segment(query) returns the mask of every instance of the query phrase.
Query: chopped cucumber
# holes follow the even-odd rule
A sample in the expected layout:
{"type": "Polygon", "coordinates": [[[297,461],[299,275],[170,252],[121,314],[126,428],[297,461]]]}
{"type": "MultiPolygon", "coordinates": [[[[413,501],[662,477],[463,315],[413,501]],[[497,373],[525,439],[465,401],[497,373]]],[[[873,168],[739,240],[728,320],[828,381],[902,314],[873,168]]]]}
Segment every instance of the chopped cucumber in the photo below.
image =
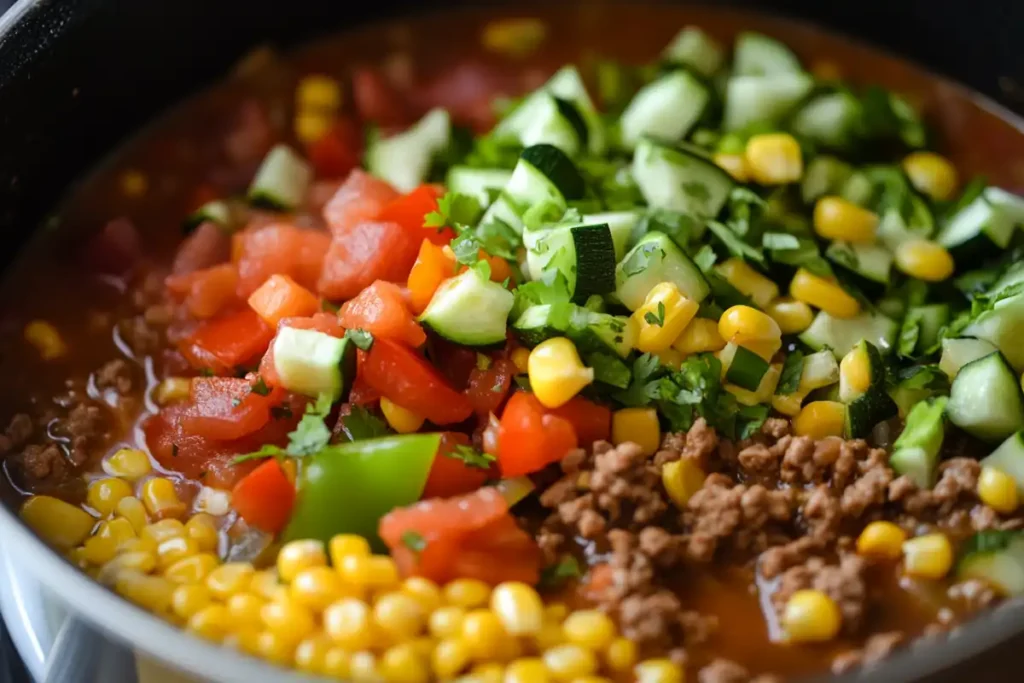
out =
{"type": "Polygon", "coordinates": [[[335,401],[344,397],[355,376],[356,349],[354,343],[346,338],[338,338],[319,331],[284,326],[279,329],[273,345],[274,368],[284,389],[311,397],[327,394],[335,401]]]}
{"type": "Polygon", "coordinates": [[[846,437],[851,438],[865,438],[877,424],[897,415],[898,407],[886,391],[886,374],[885,367],[878,349],[875,345],[862,338],[850,352],[860,354],[869,367],[870,381],[866,390],[851,386],[842,372],[840,371],[839,400],[847,404],[846,417],[846,437]]]}
{"type": "Polygon", "coordinates": [[[867,366],[869,374],[869,382],[867,387],[855,386],[851,380],[851,376],[856,377],[860,373],[841,373],[839,383],[839,400],[844,403],[850,404],[873,388],[885,388],[885,367],[877,348],[865,340],[860,340],[844,358],[851,357],[851,362],[855,366],[859,363],[867,366]]]}
{"type": "Polygon", "coordinates": [[[907,414],[905,428],[893,445],[893,449],[889,464],[899,474],[908,476],[920,489],[930,489],[934,483],[939,454],[944,438],[944,418],[947,401],[947,397],[941,397],[931,401],[920,401],[907,414]]]}
{"type": "Polygon", "coordinates": [[[501,285],[486,278],[475,268],[470,268],[463,273],[442,283],[435,293],[419,320],[443,337],[459,344],[474,346],[486,346],[503,343],[505,339],[508,317],[514,303],[515,296],[501,285]]]}
{"type": "Polygon", "coordinates": [[[741,388],[751,391],[756,391],[760,385],[763,377],[769,368],[769,363],[755,353],[741,346],[736,346],[726,373],[726,380],[741,388]]]}
{"type": "Polygon", "coordinates": [[[448,171],[446,183],[447,189],[452,192],[473,196],[477,199],[481,206],[485,208],[491,205],[492,193],[498,192],[507,185],[512,175],[512,171],[501,169],[482,169],[465,166],[453,166],[448,171]]]}
{"type": "Polygon", "coordinates": [[[784,43],[763,34],[747,31],[736,37],[733,68],[736,74],[756,76],[767,75],[800,73],[802,68],[798,58],[784,43]]]}
{"type": "Polygon", "coordinates": [[[814,81],[809,75],[802,73],[781,73],[773,75],[737,75],[729,79],[726,93],[723,126],[726,131],[739,131],[754,125],[774,127],[779,125],[813,89],[814,81]]]}
{"type": "Polygon", "coordinates": [[[793,132],[817,144],[834,149],[842,149],[851,145],[855,127],[861,117],[861,108],[858,99],[847,91],[819,95],[813,98],[796,113],[791,124],[793,132]]]}
{"type": "Polygon", "coordinates": [[[821,310],[807,329],[798,338],[814,350],[820,350],[828,347],[839,360],[862,339],[870,342],[884,354],[894,347],[899,327],[898,323],[878,312],[864,311],[854,318],[848,319],[835,318],[821,310]]]}
{"type": "Polygon", "coordinates": [[[878,295],[882,294],[891,281],[891,269],[894,258],[891,252],[883,246],[872,244],[856,244],[836,241],[830,244],[824,254],[836,267],[840,272],[848,277],[867,294],[878,295]]]}
{"type": "Polygon", "coordinates": [[[717,165],[701,150],[686,145],[670,146],[645,138],[637,146],[632,166],[633,176],[647,203],[653,208],[661,208],[679,212],[702,218],[713,218],[721,211],[735,183],[731,176],[717,165]]]}
{"type": "Polygon", "coordinates": [[[987,187],[980,196],[949,219],[938,235],[937,241],[951,251],[958,262],[970,262],[972,258],[1006,248],[1012,236],[1016,226],[1024,224],[1024,199],[995,187],[987,187]]]}
{"type": "Polygon", "coordinates": [[[972,338],[955,338],[951,339],[944,339],[941,346],[942,350],[938,367],[948,376],[950,380],[954,379],[964,365],[997,351],[996,347],[990,342],[985,340],[972,338]]]}
{"type": "Polygon", "coordinates": [[[820,155],[813,158],[807,165],[801,184],[801,196],[805,204],[811,204],[823,196],[833,194],[840,194],[853,173],[853,168],[848,164],[835,157],[827,155],[820,155]]]}
{"type": "Polygon", "coordinates": [[[313,177],[312,167],[301,157],[287,145],[279,144],[270,150],[257,171],[248,191],[248,200],[255,206],[282,211],[292,211],[302,203],[313,177]]]}
{"type": "Polygon", "coordinates": [[[700,118],[710,98],[707,88],[687,71],[679,70],[670,73],[643,87],[628,105],[621,118],[621,141],[626,148],[633,149],[643,136],[650,136],[671,142],[680,141],[700,118]]]}
{"type": "Polygon", "coordinates": [[[524,245],[527,249],[527,263],[531,278],[542,279],[556,272],[561,273],[567,282],[569,291],[575,300],[582,302],[592,295],[609,293],[615,290],[616,253],[611,231],[607,224],[600,225],[560,226],[538,230],[527,230],[524,234],[524,245]]]}
{"type": "Polygon", "coordinates": [[[673,282],[683,295],[696,302],[702,301],[711,290],[700,270],[668,236],[659,232],[650,232],[641,239],[616,268],[616,295],[620,302],[632,311],[641,306],[650,290],[662,282],[673,282]]]}
{"type": "Polygon", "coordinates": [[[425,181],[435,156],[449,145],[451,140],[451,121],[447,111],[439,108],[430,111],[419,121],[404,132],[384,139],[377,138],[369,141],[366,153],[366,166],[371,173],[387,181],[401,192],[410,192],[425,181]]]}
{"type": "Polygon", "coordinates": [[[998,301],[988,310],[982,313],[962,331],[962,335],[986,340],[994,344],[1005,356],[1015,370],[1024,372],[1024,346],[1021,342],[1024,337],[1024,292],[998,301]]]}
{"type": "Polygon", "coordinates": [[[709,77],[715,74],[723,65],[725,58],[725,53],[720,44],[698,27],[688,26],[681,30],[663,51],[662,57],[666,62],[682,65],[705,77],[709,77]]]}
{"type": "Polygon", "coordinates": [[[947,411],[951,422],[975,437],[991,443],[1001,441],[1024,427],[1024,402],[1018,377],[1000,353],[996,352],[964,365],[952,383],[947,411]]]}
{"type": "Polygon", "coordinates": [[[225,200],[214,200],[204,204],[186,218],[183,228],[186,233],[191,232],[204,222],[212,222],[227,232],[232,231],[232,213],[231,206],[225,200]]]}
{"type": "Polygon", "coordinates": [[[1024,497],[1024,432],[1018,431],[1010,436],[989,455],[980,461],[980,465],[993,467],[1009,475],[1015,480],[1019,493],[1024,497]]]}
{"type": "Polygon", "coordinates": [[[987,531],[977,532],[968,542],[967,551],[957,565],[956,575],[958,580],[975,579],[980,580],[996,588],[1002,595],[1014,597],[1024,594],[1024,532],[1017,530],[987,531]]]}

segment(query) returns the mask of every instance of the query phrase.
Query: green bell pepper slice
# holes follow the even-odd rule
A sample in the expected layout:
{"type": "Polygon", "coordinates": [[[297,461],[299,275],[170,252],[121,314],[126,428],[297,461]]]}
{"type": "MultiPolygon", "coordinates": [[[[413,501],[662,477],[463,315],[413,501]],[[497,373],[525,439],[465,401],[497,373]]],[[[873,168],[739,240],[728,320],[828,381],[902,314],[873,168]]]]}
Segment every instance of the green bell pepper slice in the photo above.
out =
{"type": "Polygon", "coordinates": [[[318,539],[327,542],[335,535],[344,533],[357,534],[367,538],[379,549],[384,547],[377,535],[379,519],[395,508],[410,505],[420,499],[440,444],[441,433],[400,435],[352,442],[328,447],[303,463],[297,486],[297,499],[283,539],[318,539]]]}

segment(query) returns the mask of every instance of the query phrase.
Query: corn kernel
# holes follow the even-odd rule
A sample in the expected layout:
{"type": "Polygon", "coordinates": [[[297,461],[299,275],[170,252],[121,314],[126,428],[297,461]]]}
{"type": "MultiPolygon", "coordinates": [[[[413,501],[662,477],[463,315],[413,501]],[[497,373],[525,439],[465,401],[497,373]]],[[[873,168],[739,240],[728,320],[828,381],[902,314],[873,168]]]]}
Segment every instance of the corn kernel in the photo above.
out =
{"type": "Polygon", "coordinates": [[[116,510],[117,515],[129,522],[137,533],[141,533],[147,524],[148,519],[144,504],[138,498],[132,497],[127,497],[122,499],[117,503],[116,510]]]}
{"type": "Polygon", "coordinates": [[[933,241],[925,239],[909,239],[898,245],[894,254],[894,262],[899,270],[911,277],[928,282],[940,282],[949,278],[955,270],[955,263],[949,251],[941,245],[933,241]]]}
{"type": "Polygon", "coordinates": [[[704,318],[694,318],[672,345],[677,350],[685,356],[700,353],[717,351],[723,348],[726,342],[720,335],[717,321],[704,318]]]}
{"type": "Polygon", "coordinates": [[[266,602],[262,597],[250,592],[241,592],[230,596],[224,603],[230,619],[234,624],[251,626],[261,623],[262,610],[266,602]]]}
{"type": "Polygon", "coordinates": [[[113,539],[109,537],[92,536],[86,540],[81,548],[82,552],[81,557],[89,563],[95,566],[100,566],[110,561],[117,555],[118,551],[117,542],[113,539]]]}
{"type": "Polygon", "coordinates": [[[195,556],[198,552],[198,546],[194,541],[186,537],[179,537],[166,540],[158,545],[157,550],[157,555],[158,565],[162,570],[166,570],[181,560],[195,556]]]}
{"type": "Polygon", "coordinates": [[[155,547],[160,545],[164,541],[174,538],[184,538],[186,534],[185,528],[181,521],[174,519],[165,519],[145,526],[141,531],[140,536],[153,542],[155,547]]]}
{"type": "Polygon", "coordinates": [[[334,123],[333,116],[316,111],[303,110],[296,113],[294,120],[294,132],[299,141],[306,144],[311,144],[321,139],[329,133],[334,123]]]}
{"type": "MultiPolygon", "coordinates": [[[[193,507],[198,513],[211,517],[222,517],[231,512],[231,496],[230,492],[206,486],[202,486],[193,501],[193,507]]],[[[286,459],[280,464],[281,468],[292,483],[294,483],[294,470],[295,466],[294,459],[286,459]]]]}
{"type": "Polygon", "coordinates": [[[555,337],[542,342],[531,351],[528,363],[528,370],[531,388],[535,396],[545,407],[556,408],[566,403],[594,380],[594,370],[584,366],[575,347],[571,341],[563,337],[555,337]]]}
{"type": "Polygon", "coordinates": [[[488,51],[510,57],[524,57],[537,50],[547,37],[548,31],[547,24],[538,18],[527,18],[507,18],[490,21],[485,26],[481,35],[481,42],[488,51]]]}
{"type": "Polygon", "coordinates": [[[327,676],[337,679],[347,680],[350,676],[350,663],[351,655],[349,651],[343,648],[334,646],[330,648],[325,655],[323,665],[322,673],[327,676]]]}
{"type": "Polygon", "coordinates": [[[220,642],[223,647],[237,650],[248,654],[255,657],[260,657],[260,638],[261,630],[255,626],[243,626],[225,634],[220,642]]]}
{"type": "Polygon", "coordinates": [[[139,551],[122,552],[104,565],[98,574],[98,580],[105,585],[114,585],[120,576],[125,572],[148,573],[155,569],[156,561],[154,554],[139,551]]]}
{"type": "Polygon", "coordinates": [[[592,674],[597,668],[597,662],[594,653],[589,649],[573,644],[565,644],[546,650],[543,654],[543,659],[546,666],[553,679],[557,681],[567,681],[592,674]]]}
{"type": "Polygon", "coordinates": [[[118,502],[122,499],[132,495],[132,487],[126,482],[114,476],[93,481],[88,485],[86,503],[104,517],[111,515],[116,509],[118,502]]]}
{"type": "Polygon", "coordinates": [[[171,597],[171,611],[179,617],[187,620],[202,609],[211,604],[212,599],[208,588],[202,584],[177,585],[171,597]]]}
{"type": "Polygon", "coordinates": [[[89,535],[97,520],[80,508],[54,497],[42,495],[36,495],[29,498],[22,506],[19,513],[22,520],[38,535],[45,541],[57,549],[65,552],[82,543],[89,535]]]}
{"type": "Polygon", "coordinates": [[[442,594],[440,589],[437,584],[426,578],[413,576],[406,579],[402,582],[401,588],[401,592],[417,601],[425,614],[430,614],[435,610],[441,607],[442,603],[442,594]]]}
{"type": "Polygon", "coordinates": [[[770,302],[764,311],[777,323],[783,335],[798,334],[809,327],[813,319],[813,313],[811,309],[806,303],[787,297],[780,297],[770,302]]]}
{"type": "Polygon", "coordinates": [[[860,305],[857,300],[844,291],[841,286],[836,283],[813,274],[802,268],[797,271],[790,285],[790,293],[793,298],[815,307],[819,308],[835,318],[848,319],[857,316],[860,311],[860,305]]]}
{"type": "Polygon", "coordinates": [[[135,571],[128,570],[120,572],[114,585],[117,593],[134,603],[154,613],[163,613],[169,610],[175,585],[162,577],[148,575],[135,571]]]}
{"type": "Polygon", "coordinates": [[[397,432],[401,434],[412,433],[418,431],[425,421],[425,418],[412,412],[401,406],[391,401],[385,397],[381,397],[380,402],[380,407],[383,414],[389,425],[397,432]]]}
{"type": "Polygon", "coordinates": [[[807,395],[800,393],[793,394],[779,395],[773,395],[771,403],[773,409],[782,414],[791,417],[795,417],[801,410],[803,401],[807,395]]]}
{"type": "Polygon", "coordinates": [[[257,652],[259,657],[274,664],[281,666],[289,665],[293,660],[296,641],[287,633],[283,633],[267,629],[259,632],[257,643],[257,652]]]}
{"type": "Polygon", "coordinates": [[[649,456],[657,452],[661,443],[661,432],[656,409],[650,408],[634,407],[615,411],[612,415],[612,442],[616,445],[629,442],[637,443],[641,448],[644,455],[649,456]]]}
{"type": "Polygon", "coordinates": [[[643,304],[633,313],[632,317],[638,331],[636,348],[645,353],[654,353],[667,350],[683,331],[696,314],[699,307],[698,303],[684,296],[675,284],[670,282],[664,282],[653,287],[647,295],[643,304]]]}
{"type": "Polygon", "coordinates": [[[459,606],[444,606],[436,609],[430,613],[428,620],[428,631],[434,637],[439,639],[452,638],[458,636],[461,632],[462,621],[465,619],[465,609],[459,606]]]}
{"type": "Polygon", "coordinates": [[[819,199],[814,207],[813,220],[814,228],[818,235],[826,239],[861,244],[870,244],[874,242],[879,221],[877,214],[840,197],[834,196],[827,196],[819,199]]]}
{"type": "Polygon", "coordinates": [[[104,458],[102,465],[104,472],[111,476],[119,477],[131,481],[135,481],[151,473],[152,467],[149,457],[144,451],[138,449],[125,447],[118,450],[104,458]]]}
{"type": "Polygon", "coordinates": [[[328,651],[334,646],[332,642],[324,633],[316,633],[299,642],[294,651],[294,665],[298,671],[315,675],[324,673],[326,659],[328,651]]]}
{"type": "Polygon", "coordinates": [[[188,400],[190,396],[191,384],[191,379],[184,377],[170,377],[163,380],[154,388],[152,396],[155,403],[160,406],[164,406],[183,401],[188,400]]]}
{"type": "Polygon", "coordinates": [[[458,638],[445,638],[438,643],[431,656],[431,664],[433,672],[439,680],[449,680],[464,670],[471,660],[471,654],[469,648],[465,642],[458,638]]]}
{"type": "Polygon", "coordinates": [[[398,581],[398,575],[397,568],[390,557],[373,555],[365,556],[350,555],[342,558],[342,564],[337,568],[344,582],[354,587],[363,589],[386,588],[396,585],[398,581]]]}
{"type": "Polygon", "coordinates": [[[24,339],[37,349],[43,360],[54,360],[63,356],[67,353],[67,347],[57,329],[51,324],[45,321],[36,320],[27,324],[24,330],[24,339]]]}
{"type": "Polygon", "coordinates": [[[666,463],[662,469],[662,482],[665,489],[674,504],[680,509],[684,509],[692,496],[703,486],[706,476],[698,463],[691,458],[684,457],[676,461],[666,463]]]}
{"type": "MultiPolygon", "coordinates": [[[[131,523],[126,518],[118,517],[101,523],[97,529],[95,535],[102,538],[108,538],[113,541],[118,549],[123,550],[129,542],[137,539],[136,532],[131,523]]],[[[156,543],[147,543],[145,549],[154,553],[156,552],[156,543]]]]}
{"type": "Polygon", "coordinates": [[[145,194],[148,188],[148,180],[146,175],[135,169],[129,169],[122,174],[120,181],[123,194],[127,197],[139,197],[145,194]]]}
{"type": "Polygon", "coordinates": [[[167,567],[163,575],[174,583],[182,584],[200,583],[220,564],[217,557],[210,553],[199,553],[181,559],[167,567]]]}
{"type": "Polygon", "coordinates": [[[718,326],[720,335],[724,341],[747,347],[751,343],[768,341],[774,343],[781,339],[781,331],[777,323],[770,317],[764,313],[748,306],[736,305],[724,311],[719,320],[718,326]]]}
{"type": "Polygon", "coordinates": [[[563,630],[569,642],[597,651],[607,647],[616,635],[615,625],[607,615],[597,610],[578,610],[568,616],[563,624],[563,630]]]}
{"type": "Polygon", "coordinates": [[[1019,506],[1019,495],[1016,481],[1006,473],[994,467],[984,466],[981,470],[978,481],[977,488],[978,495],[982,502],[998,512],[1004,514],[1012,514],[1019,506]]]}
{"type": "Polygon", "coordinates": [[[503,683],[504,673],[504,668],[501,663],[493,662],[477,664],[471,671],[470,676],[462,677],[473,683],[503,683]]]}
{"type": "Polygon", "coordinates": [[[186,510],[186,506],[178,496],[173,483],[168,479],[161,477],[154,477],[145,481],[142,487],[141,498],[151,516],[158,519],[175,518],[183,516],[186,510]]]}
{"type": "Polygon", "coordinates": [[[958,185],[957,171],[947,158],[934,153],[923,151],[917,151],[909,154],[902,162],[902,166],[912,185],[920,192],[935,200],[945,201],[953,198],[958,185]]]}
{"type": "Polygon", "coordinates": [[[200,551],[209,552],[215,552],[219,545],[219,536],[216,525],[212,517],[205,513],[200,513],[193,516],[186,522],[185,527],[186,536],[194,541],[197,545],[200,551]]]}
{"type": "Polygon", "coordinates": [[[224,564],[216,568],[207,575],[205,582],[213,596],[221,600],[225,600],[232,595],[249,589],[255,571],[251,564],[238,562],[224,564]]]}
{"type": "Polygon", "coordinates": [[[740,258],[733,257],[713,267],[715,271],[737,290],[752,300],[758,307],[763,309],[774,299],[779,296],[779,289],[776,283],[753,268],[740,258]]]}
{"type": "Polygon", "coordinates": [[[424,611],[418,602],[410,596],[397,592],[390,592],[382,595],[376,599],[373,609],[373,618],[376,626],[396,642],[410,639],[420,634],[424,627],[426,616],[424,611]]]}
{"type": "Polygon", "coordinates": [[[750,175],[745,156],[738,154],[732,154],[718,153],[713,156],[714,163],[727,172],[736,181],[742,183],[748,182],[750,175]]]}
{"type": "Polygon", "coordinates": [[[634,666],[637,656],[637,648],[635,642],[627,638],[621,637],[617,637],[609,643],[604,653],[604,660],[606,665],[612,672],[619,673],[625,672],[629,670],[634,666]]]}
{"type": "Polygon", "coordinates": [[[533,641],[538,651],[544,651],[549,649],[566,643],[567,640],[560,620],[545,619],[539,632],[533,637],[533,641]]]}
{"type": "Polygon", "coordinates": [[[358,650],[369,647],[373,644],[374,635],[372,627],[371,612],[369,606],[364,602],[355,598],[344,598],[328,607],[323,614],[323,622],[324,630],[334,643],[349,650],[358,650]]]}
{"type": "Polygon", "coordinates": [[[289,598],[285,598],[264,604],[260,612],[260,617],[267,630],[295,642],[310,635],[314,630],[316,625],[312,611],[296,601],[289,598]]]}
{"type": "Polygon", "coordinates": [[[340,576],[330,567],[322,566],[320,567],[311,567],[301,570],[290,583],[289,589],[292,599],[316,611],[321,611],[342,597],[351,594],[352,590],[347,590],[343,584],[340,576]]]}
{"type": "Polygon", "coordinates": [[[401,643],[388,648],[382,655],[379,662],[379,671],[388,683],[426,683],[430,678],[430,672],[424,659],[409,643],[401,643]]]}
{"type": "Polygon", "coordinates": [[[316,540],[296,540],[287,543],[281,547],[277,557],[277,565],[278,574],[283,581],[288,582],[292,581],[299,572],[310,567],[326,566],[327,558],[323,543],[316,540]]]}
{"type": "Polygon", "coordinates": [[[342,91],[338,82],[329,76],[317,74],[313,74],[304,77],[300,80],[296,89],[296,109],[301,110],[313,110],[325,113],[332,113],[338,110],[342,101],[342,91]]]}
{"type": "Polygon", "coordinates": [[[834,600],[826,594],[817,590],[798,590],[786,602],[781,619],[781,624],[789,641],[797,643],[822,642],[829,641],[836,637],[842,625],[842,615],[834,600]]]}
{"type": "Polygon", "coordinates": [[[841,396],[845,393],[849,396],[850,400],[867,392],[871,383],[871,367],[870,360],[864,348],[859,345],[849,351],[840,362],[841,396]]]}
{"type": "Polygon", "coordinates": [[[904,563],[904,572],[911,576],[928,579],[939,579],[945,577],[951,569],[953,560],[953,549],[947,537],[941,533],[931,533],[907,540],[903,543],[904,563]]]}
{"type": "Polygon", "coordinates": [[[520,658],[510,662],[506,668],[504,679],[504,683],[546,683],[549,679],[547,668],[543,660],[538,657],[528,657],[526,658],[520,658]]]}
{"type": "Polygon", "coordinates": [[[461,633],[461,638],[467,645],[474,658],[481,659],[493,658],[497,655],[501,648],[503,641],[509,637],[505,631],[498,617],[491,611],[487,609],[476,609],[467,613],[463,621],[461,633]]]}
{"type": "Polygon", "coordinates": [[[371,551],[369,543],[364,537],[353,534],[339,534],[330,539],[329,546],[329,552],[332,566],[339,567],[343,557],[351,555],[364,557],[369,556],[371,551]]]}
{"type": "Polygon", "coordinates": [[[906,538],[906,534],[899,526],[887,521],[875,521],[868,524],[857,538],[857,551],[860,555],[891,560],[898,559],[902,553],[902,545],[906,538]]]}
{"type": "Polygon", "coordinates": [[[518,373],[525,374],[528,372],[528,363],[530,352],[528,348],[520,347],[514,350],[511,354],[511,359],[516,368],[518,373]]]}
{"type": "Polygon", "coordinates": [[[514,636],[522,636],[535,634],[540,630],[543,619],[543,605],[540,597],[532,586],[519,582],[506,582],[496,586],[491,594],[490,605],[491,609],[499,618],[506,632],[514,636]]]}
{"type": "Polygon", "coordinates": [[[350,675],[352,683],[379,683],[384,680],[380,672],[376,658],[372,652],[366,651],[355,652],[351,655],[349,664],[350,668],[350,675]]]}
{"type": "Polygon", "coordinates": [[[830,436],[843,436],[846,414],[845,404],[833,401],[813,401],[803,406],[800,412],[793,421],[793,432],[799,436],[809,436],[815,439],[820,439],[830,436]]]}
{"type": "Polygon", "coordinates": [[[791,135],[783,133],[766,133],[752,136],[746,144],[745,157],[750,176],[756,182],[763,185],[780,185],[799,181],[803,174],[803,163],[802,154],[799,144],[791,135]]]}
{"type": "Polygon", "coordinates": [[[476,579],[460,578],[452,581],[445,585],[442,590],[446,603],[466,609],[471,609],[486,604],[490,596],[490,587],[485,583],[476,579]]]}

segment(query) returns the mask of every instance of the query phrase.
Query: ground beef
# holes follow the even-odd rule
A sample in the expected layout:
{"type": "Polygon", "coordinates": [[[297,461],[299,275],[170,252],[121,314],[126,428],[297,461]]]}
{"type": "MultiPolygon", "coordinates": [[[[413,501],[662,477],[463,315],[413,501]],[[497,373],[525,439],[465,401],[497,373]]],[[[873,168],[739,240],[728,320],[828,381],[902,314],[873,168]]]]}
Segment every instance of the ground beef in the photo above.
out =
{"type": "Polygon", "coordinates": [[[101,390],[112,389],[121,395],[127,395],[131,392],[133,385],[133,373],[132,366],[126,361],[122,359],[115,359],[103,365],[94,375],[94,380],[97,388],[101,390]]]}
{"type": "Polygon", "coordinates": [[[780,614],[789,598],[797,591],[807,589],[819,590],[830,596],[837,604],[843,617],[843,631],[848,634],[855,634],[862,625],[867,597],[865,573],[868,563],[857,555],[849,554],[841,557],[838,564],[828,564],[820,557],[812,557],[803,564],[787,569],[781,576],[778,588],[772,596],[772,602],[780,614]]]}
{"type": "Polygon", "coordinates": [[[164,345],[162,333],[158,326],[147,321],[145,313],[122,319],[117,324],[118,333],[137,358],[150,355],[159,351],[164,345]]]}
{"type": "Polygon", "coordinates": [[[63,441],[67,449],[69,458],[75,466],[81,466],[88,460],[93,447],[103,442],[107,436],[107,416],[105,410],[98,404],[88,399],[74,405],[66,417],[57,419],[50,427],[51,434],[63,441]]]}
{"type": "Polygon", "coordinates": [[[699,683],[745,683],[750,680],[750,676],[746,668],[737,663],[730,660],[718,658],[714,660],[709,664],[700,669],[698,676],[699,683]]]}
{"type": "Polygon", "coordinates": [[[725,545],[737,550],[752,550],[758,552],[780,540],[780,529],[773,529],[773,524],[788,522],[792,518],[792,490],[770,490],[759,484],[748,487],[742,484],[731,486],[728,478],[713,475],[706,480],[704,487],[695,493],[688,503],[683,516],[684,526],[690,530],[686,552],[690,559],[697,562],[711,562],[720,546],[725,545]]]}
{"type": "Polygon", "coordinates": [[[832,671],[837,674],[843,673],[857,666],[868,666],[875,663],[888,655],[906,641],[905,634],[899,631],[892,631],[872,635],[867,639],[863,648],[847,651],[836,656],[832,662],[832,671]]]}
{"type": "Polygon", "coordinates": [[[40,482],[51,479],[58,480],[64,478],[69,469],[66,459],[60,447],[53,443],[49,443],[45,445],[33,444],[26,447],[22,453],[16,459],[25,475],[31,480],[40,482]]]}
{"type": "Polygon", "coordinates": [[[783,545],[772,547],[762,553],[758,561],[758,569],[762,576],[768,579],[773,579],[789,568],[805,563],[814,553],[823,547],[817,539],[805,535],[783,545]]]}
{"type": "Polygon", "coordinates": [[[716,451],[720,444],[716,431],[707,425],[706,421],[702,418],[698,418],[688,432],[671,433],[666,435],[661,449],[654,457],[655,464],[660,465],[682,458],[694,460],[705,471],[709,471],[711,457],[716,451]]]}
{"type": "Polygon", "coordinates": [[[892,481],[888,488],[889,500],[900,503],[904,511],[911,516],[933,519],[949,516],[955,507],[962,503],[976,500],[976,489],[980,466],[977,461],[969,458],[953,458],[940,464],[938,469],[940,474],[939,480],[932,489],[920,489],[906,476],[902,476],[892,481]]]}
{"type": "Polygon", "coordinates": [[[34,429],[34,425],[32,419],[28,414],[20,413],[14,416],[3,434],[0,434],[0,458],[15,450],[22,448],[32,435],[34,429]]]}

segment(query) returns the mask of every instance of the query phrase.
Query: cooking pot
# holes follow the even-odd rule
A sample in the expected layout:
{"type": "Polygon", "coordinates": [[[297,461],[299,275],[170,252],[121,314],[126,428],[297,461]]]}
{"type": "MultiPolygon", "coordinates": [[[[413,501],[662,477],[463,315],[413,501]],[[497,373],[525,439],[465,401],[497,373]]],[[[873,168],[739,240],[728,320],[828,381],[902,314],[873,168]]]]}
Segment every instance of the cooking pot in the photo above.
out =
{"type": "MultiPolygon", "coordinates": [[[[384,2],[345,6],[329,0],[292,0],[282,3],[259,0],[22,0],[0,20],[0,234],[3,240],[2,261],[8,264],[74,180],[148,120],[189,93],[211,83],[247,50],[268,40],[286,45],[332,30],[409,11],[413,2],[384,2]]],[[[124,601],[84,575],[39,541],[8,507],[0,506],[0,547],[17,569],[45,587],[47,600],[68,616],[55,646],[69,653],[46,673],[47,681],[125,680],[132,675],[132,662],[121,657],[130,651],[194,677],[222,681],[303,680],[299,676],[194,638],[124,601]]],[[[674,8],[681,26],[688,18],[696,23],[721,23],[731,5],[746,5],[820,23],[889,48],[963,82],[1012,109],[1024,110],[1024,57],[1013,28],[1024,25],[1024,3],[1014,0],[967,3],[877,0],[826,3],[798,0],[770,2],[719,2],[717,8],[674,8]]],[[[991,651],[1001,644],[1004,656],[1024,642],[1024,604],[1010,604],[980,617],[945,637],[919,643],[879,665],[850,676],[859,680],[904,681],[939,675],[950,679],[1017,680],[1020,674],[998,672],[990,665],[1000,659],[991,651]]],[[[969,172],[985,168],[994,182],[1016,190],[1024,189],[1024,124],[1006,108],[944,80],[928,90],[939,107],[939,133],[973,136],[960,163],[969,172]]],[[[833,53],[866,80],[877,80],[897,89],[922,81],[922,70],[864,45],[781,20],[756,16],[745,26],[784,35],[799,52],[833,53]]],[[[622,3],[622,12],[644,11],[640,5],[622,3]]],[[[515,13],[530,13],[517,3],[515,13]]]]}

